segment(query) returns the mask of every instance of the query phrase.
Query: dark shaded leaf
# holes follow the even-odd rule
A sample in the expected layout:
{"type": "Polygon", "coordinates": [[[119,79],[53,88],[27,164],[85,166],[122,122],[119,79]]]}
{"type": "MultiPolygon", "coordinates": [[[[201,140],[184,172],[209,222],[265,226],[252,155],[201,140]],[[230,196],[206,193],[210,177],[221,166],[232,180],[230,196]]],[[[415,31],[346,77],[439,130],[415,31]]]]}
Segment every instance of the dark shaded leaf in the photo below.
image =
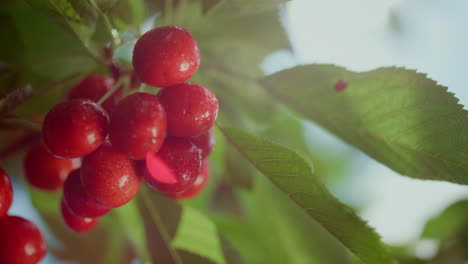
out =
{"type": "Polygon", "coordinates": [[[89,1],[75,0],[27,0],[28,3],[35,8],[43,10],[49,14],[54,14],[62,20],[85,46],[92,48],[91,45],[90,40],[95,31],[98,18],[98,12],[89,1]]]}

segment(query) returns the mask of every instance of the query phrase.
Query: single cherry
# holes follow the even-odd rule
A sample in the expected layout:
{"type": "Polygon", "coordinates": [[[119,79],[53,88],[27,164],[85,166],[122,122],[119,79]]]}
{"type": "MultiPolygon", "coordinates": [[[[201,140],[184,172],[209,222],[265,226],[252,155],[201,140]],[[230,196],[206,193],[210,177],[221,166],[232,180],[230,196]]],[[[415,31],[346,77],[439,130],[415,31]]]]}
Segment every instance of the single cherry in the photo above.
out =
{"type": "Polygon", "coordinates": [[[90,231],[95,227],[99,220],[99,218],[94,218],[84,217],[84,218],[74,215],[73,213],[67,205],[63,198],[60,206],[62,217],[66,225],[73,231],[78,233],[82,233],[90,231]]]}
{"type": "Polygon", "coordinates": [[[211,128],[216,120],[218,112],[218,102],[215,95],[203,85],[189,82],[166,88],[157,94],[166,112],[167,120],[167,131],[168,135],[179,137],[194,137],[206,132],[210,128],[211,128]]]}
{"type": "Polygon", "coordinates": [[[61,189],[67,177],[72,170],[79,166],[79,160],[66,159],[58,158],[49,153],[43,144],[38,144],[31,147],[27,153],[23,164],[26,180],[33,186],[39,189],[47,191],[52,191],[61,189]]]}
{"type": "Polygon", "coordinates": [[[200,63],[200,52],[196,41],[188,31],[178,26],[165,26],[150,30],[141,36],[136,43],[133,52],[133,58],[132,60],[135,72],[142,82],[152,86],[161,87],[166,87],[181,83],[187,80],[194,75],[198,68],[200,63]]]}
{"type": "Polygon", "coordinates": [[[117,106],[112,114],[110,121],[109,133],[110,139],[114,147],[127,154],[131,159],[144,160],[147,152],[157,152],[163,143],[166,133],[166,128],[167,124],[165,111],[159,101],[157,96],[148,93],[138,92],[125,97],[117,106]]]}
{"type": "Polygon", "coordinates": [[[118,150],[109,144],[104,144],[91,154],[84,157],[81,170],[81,181],[86,192],[103,206],[111,208],[119,207],[130,201],[136,194],[141,183],[141,179],[140,175],[137,171],[134,162],[128,158],[126,154],[118,150]]]}
{"type": "Polygon", "coordinates": [[[6,216],[0,220],[0,263],[11,264],[36,264],[46,255],[47,247],[45,239],[36,225],[28,220],[15,216],[6,216]]]}
{"type": "MultiPolygon", "coordinates": [[[[82,80],[74,87],[71,90],[68,96],[69,99],[89,99],[97,103],[106,93],[112,89],[115,82],[113,78],[100,74],[90,74],[82,80]]],[[[111,113],[113,109],[118,102],[122,91],[118,90],[115,92],[103,102],[102,107],[109,113],[111,113]]]]}
{"type": "Polygon", "coordinates": [[[79,217],[86,218],[86,217],[93,218],[101,216],[107,214],[110,210],[110,208],[105,207],[99,204],[89,195],[85,191],[81,182],[81,177],[80,170],[73,170],[70,174],[65,182],[63,192],[63,199],[72,213],[79,217]]]}
{"type": "Polygon", "coordinates": [[[166,193],[182,192],[188,189],[195,181],[201,169],[201,159],[200,150],[188,139],[171,137],[166,139],[162,147],[158,153],[148,153],[146,159],[146,173],[143,174],[145,180],[150,186],[159,191],[166,193]]]}
{"type": "Polygon", "coordinates": [[[44,121],[42,132],[43,140],[46,147],[54,156],[65,158],[77,158],[89,154],[100,146],[104,141],[107,135],[108,123],[108,118],[104,109],[96,103],[88,99],[75,99],[55,105],[48,113],[44,121]]]}
{"type": "Polygon", "coordinates": [[[182,192],[176,193],[165,193],[168,197],[179,200],[192,198],[196,196],[203,190],[207,183],[209,179],[210,175],[210,166],[209,161],[205,159],[202,163],[201,171],[200,173],[191,187],[190,187],[186,190],[182,192]]]}
{"type": "Polygon", "coordinates": [[[205,159],[211,152],[215,143],[215,138],[212,129],[209,129],[208,131],[199,136],[191,138],[192,143],[194,143],[201,151],[201,155],[202,159],[205,159]]]}
{"type": "Polygon", "coordinates": [[[0,219],[4,217],[7,213],[9,209],[11,206],[13,198],[13,190],[11,180],[9,176],[4,170],[0,168],[0,219]]]}

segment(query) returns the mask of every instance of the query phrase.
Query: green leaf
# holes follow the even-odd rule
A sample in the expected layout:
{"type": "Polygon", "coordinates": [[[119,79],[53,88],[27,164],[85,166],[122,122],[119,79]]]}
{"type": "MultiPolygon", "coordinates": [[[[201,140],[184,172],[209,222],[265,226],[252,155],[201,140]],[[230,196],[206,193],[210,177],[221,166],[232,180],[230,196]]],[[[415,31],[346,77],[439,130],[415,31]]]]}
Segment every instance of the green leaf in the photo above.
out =
{"type": "Polygon", "coordinates": [[[214,16],[230,17],[239,16],[243,16],[253,14],[260,13],[266,10],[276,9],[280,4],[288,2],[290,0],[203,0],[202,2],[203,10],[209,12],[209,15],[214,16]]]}
{"type": "MultiPolygon", "coordinates": [[[[87,52],[77,40],[70,34],[43,14],[38,12],[26,4],[19,1],[10,6],[0,6],[0,18],[2,22],[2,28],[13,34],[8,43],[4,42],[0,43],[0,50],[5,52],[0,54],[0,61],[8,64],[6,72],[1,74],[0,89],[0,94],[28,85],[32,87],[34,93],[42,93],[53,88],[59,84],[63,84],[61,80],[68,79],[73,75],[89,72],[91,68],[95,69],[96,65],[94,61],[87,56],[87,52]],[[14,46],[14,52],[11,51],[14,46]]],[[[41,98],[41,103],[53,103],[57,96],[48,96],[41,98]]],[[[30,105],[31,101],[27,103],[29,111],[35,111],[36,115],[41,112],[30,105]]],[[[56,93],[62,95],[63,90],[56,93]]]]}
{"type": "Polygon", "coordinates": [[[140,214],[136,199],[134,199],[122,207],[115,210],[116,215],[119,217],[119,224],[126,234],[127,239],[129,240],[137,253],[138,256],[141,263],[146,263],[150,261],[150,256],[148,252],[146,244],[144,224],[140,214]]]}
{"type": "Polygon", "coordinates": [[[468,214],[468,200],[463,200],[457,202],[453,204],[447,208],[439,215],[434,217],[427,222],[424,228],[422,235],[423,238],[447,240],[458,232],[465,226],[467,226],[468,214]]]}
{"type": "Polygon", "coordinates": [[[96,8],[103,12],[107,12],[108,11],[116,5],[116,3],[120,1],[121,0],[87,0],[96,8]]]}
{"type": "Polygon", "coordinates": [[[267,179],[258,175],[254,192],[248,197],[246,206],[250,206],[249,211],[254,218],[255,225],[261,244],[265,245],[270,259],[268,263],[288,263],[305,264],[338,263],[343,264],[350,263],[350,259],[344,247],[318,224],[314,221],[310,221],[309,217],[301,208],[297,206],[267,179]],[[271,230],[276,230],[275,234],[271,234],[271,230]]]}
{"type": "Polygon", "coordinates": [[[144,0],[119,0],[107,13],[112,23],[119,31],[124,32],[129,31],[135,34],[140,34],[139,30],[141,25],[144,21],[146,17],[146,8],[144,4],[144,0]]]}
{"type": "Polygon", "coordinates": [[[254,235],[256,230],[254,225],[246,221],[243,221],[234,217],[223,215],[215,215],[210,217],[215,222],[217,227],[222,235],[236,248],[247,263],[261,263],[269,256],[264,256],[261,245],[258,242],[258,237],[254,235]]]}
{"type": "Polygon", "coordinates": [[[97,9],[88,1],[76,0],[26,0],[33,7],[39,10],[43,10],[47,14],[51,14],[70,29],[70,30],[95,59],[99,59],[99,54],[96,46],[92,39],[92,38],[97,29],[99,14],[97,9]]]}
{"type": "Polygon", "coordinates": [[[389,255],[379,236],[361,219],[354,213],[352,209],[338,201],[314,175],[309,165],[296,153],[286,148],[254,136],[235,128],[220,128],[227,138],[256,168],[266,176],[293,201],[298,205],[311,217],[319,223],[333,235],[338,240],[366,263],[382,264],[395,262],[389,255]]]}
{"type": "Polygon", "coordinates": [[[205,13],[217,5],[222,1],[220,0],[202,0],[202,2],[201,3],[203,12],[205,13]]]}
{"type": "Polygon", "coordinates": [[[250,189],[252,187],[254,167],[250,163],[246,162],[244,157],[230,145],[227,145],[226,150],[225,172],[226,176],[229,180],[229,182],[237,186],[242,187],[246,189],[250,189]],[[240,162],[244,165],[239,166],[240,162]]]}
{"type": "Polygon", "coordinates": [[[208,68],[200,70],[200,74],[195,78],[198,78],[200,83],[207,85],[217,96],[220,102],[221,107],[220,111],[223,113],[223,117],[228,117],[231,121],[235,120],[240,126],[252,128],[256,130],[269,126],[275,117],[278,108],[274,101],[269,93],[256,83],[246,79],[240,78],[228,72],[224,71],[218,67],[208,68]]]}
{"type": "Polygon", "coordinates": [[[222,249],[220,240],[217,232],[216,227],[212,221],[198,211],[188,206],[183,206],[182,213],[179,225],[175,236],[171,243],[173,247],[194,253],[211,260],[216,263],[225,264],[225,260],[222,249]]]}
{"type": "Polygon", "coordinates": [[[171,241],[176,231],[179,219],[181,208],[176,202],[166,197],[151,190],[146,186],[142,186],[138,194],[140,213],[143,220],[146,233],[146,243],[152,258],[153,262],[169,263],[182,264],[183,262],[180,252],[174,249],[171,245],[171,241]]]}
{"type": "Polygon", "coordinates": [[[311,131],[306,121],[300,118],[291,110],[283,105],[278,105],[273,99],[273,104],[276,104],[275,118],[270,122],[268,127],[261,131],[261,136],[267,139],[293,150],[303,157],[309,163],[313,161],[313,168],[317,176],[326,180],[335,180],[345,175],[352,161],[349,157],[352,153],[350,147],[348,151],[341,149],[333,151],[324,151],[326,144],[321,144],[320,141],[323,137],[318,131],[311,131]],[[311,138],[314,140],[309,140],[311,138]]]}
{"type": "Polygon", "coordinates": [[[42,9],[49,12],[53,12],[61,16],[68,25],[74,30],[76,30],[76,32],[88,37],[94,32],[94,28],[96,24],[98,14],[94,7],[89,1],[69,0],[26,0],[31,6],[42,9]]]}
{"type": "Polygon", "coordinates": [[[351,144],[359,148],[375,159],[401,174],[421,179],[442,180],[463,184],[468,184],[468,114],[458,102],[457,98],[444,87],[420,73],[402,68],[383,68],[359,74],[333,65],[308,65],[300,66],[277,73],[261,80],[261,84],[284,103],[304,116],[313,120],[351,144]],[[334,87],[339,80],[347,81],[348,85],[343,91],[337,92],[334,87]]]}
{"type": "Polygon", "coordinates": [[[209,227],[213,224],[208,222],[209,220],[195,209],[187,206],[182,206],[174,200],[168,198],[158,192],[149,189],[149,187],[142,187],[139,195],[140,201],[140,212],[142,216],[146,232],[146,242],[154,263],[174,263],[181,264],[186,263],[201,264],[214,263],[223,253],[217,252],[219,239],[216,232],[211,232],[209,227]],[[204,234],[204,238],[198,238],[197,235],[198,230],[193,228],[203,228],[204,234]],[[207,243],[207,248],[200,248],[195,244],[199,243],[198,239],[207,243]],[[193,212],[186,212],[184,208],[190,208],[193,212]],[[186,245],[191,241],[195,245],[186,245]],[[195,243],[192,239],[196,239],[195,243]]]}
{"type": "Polygon", "coordinates": [[[277,9],[271,9],[265,11],[240,17],[220,16],[210,17],[204,18],[198,26],[188,25],[187,26],[199,42],[200,49],[203,60],[202,67],[215,68],[234,73],[239,72],[245,73],[249,76],[256,76],[263,75],[259,65],[262,63],[266,56],[275,51],[282,49],[290,49],[290,43],[286,32],[281,23],[279,13],[277,9]]]}
{"type": "Polygon", "coordinates": [[[215,221],[222,235],[240,252],[246,263],[258,263],[281,264],[285,263],[306,264],[338,263],[343,264],[351,263],[347,250],[329,233],[313,220],[300,208],[284,195],[264,177],[257,172],[255,186],[251,192],[242,192],[243,206],[246,210],[245,217],[234,217],[223,215],[216,215],[212,217],[215,221]]]}

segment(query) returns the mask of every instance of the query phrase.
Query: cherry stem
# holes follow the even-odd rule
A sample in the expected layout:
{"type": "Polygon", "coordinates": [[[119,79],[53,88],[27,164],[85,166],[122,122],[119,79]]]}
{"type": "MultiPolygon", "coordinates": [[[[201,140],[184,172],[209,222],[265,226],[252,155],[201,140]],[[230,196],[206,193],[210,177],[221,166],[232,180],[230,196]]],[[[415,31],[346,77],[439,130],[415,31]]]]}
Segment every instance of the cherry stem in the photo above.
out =
{"type": "Polygon", "coordinates": [[[139,88],[139,92],[145,92],[146,84],[142,83],[141,83],[139,88]]]}
{"type": "Polygon", "coordinates": [[[111,212],[111,214],[115,214],[118,218],[120,222],[118,225],[121,230],[123,226],[123,232],[125,236],[126,234],[126,240],[129,241],[130,245],[134,248],[135,252],[141,263],[148,263],[150,259],[150,257],[147,251],[143,250],[143,249],[140,244],[140,241],[135,241],[137,240],[133,237],[132,232],[129,228],[130,227],[123,222],[123,221],[127,221],[127,219],[122,211],[116,210],[115,210],[111,212]]]}
{"type": "Polygon", "coordinates": [[[120,88],[127,78],[123,77],[124,78],[121,78],[115,83],[113,87],[102,96],[97,103],[98,104],[100,105],[105,101],[120,88]]]}
{"type": "Polygon", "coordinates": [[[96,10],[103,19],[105,28],[112,39],[112,47],[114,47],[120,44],[120,38],[118,32],[113,26],[109,19],[109,18],[100,8],[97,4],[95,0],[90,0],[91,4],[95,7],[96,10]]]}
{"type": "Polygon", "coordinates": [[[8,159],[18,152],[19,151],[20,151],[25,147],[29,145],[38,139],[38,135],[35,133],[30,133],[32,134],[27,134],[22,136],[18,139],[16,139],[10,144],[0,152],[0,162],[2,162],[8,159]]]}
{"type": "Polygon", "coordinates": [[[210,16],[223,5],[228,1],[225,0],[221,0],[219,1],[215,4],[208,10],[205,12],[204,17],[206,18],[210,16]]]}
{"type": "Polygon", "coordinates": [[[175,264],[183,264],[183,262],[181,258],[177,252],[171,245],[170,243],[171,239],[169,234],[157,210],[154,205],[153,201],[151,199],[148,188],[142,188],[141,192],[142,194],[142,198],[146,208],[147,208],[153,221],[157,227],[160,234],[165,244],[166,244],[170,254],[175,264]]]}
{"type": "Polygon", "coordinates": [[[18,127],[25,128],[34,132],[40,132],[41,130],[41,125],[26,119],[17,118],[15,117],[10,117],[12,118],[7,118],[0,120],[0,123],[6,126],[13,127],[18,127]]]}
{"type": "Polygon", "coordinates": [[[132,78],[128,75],[126,75],[126,76],[122,78],[124,79],[123,82],[124,83],[123,86],[124,86],[123,89],[122,94],[123,96],[127,96],[129,93],[131,89],[130,84],[131,86],[131,82],[130,78],[132,78]]]}
{"type": "Polygon", "coordinates": [[[117,30],[113,28],[113,27],[107,15],[101,13],[104,19],[104,23],[112,38],[112,46],[114,47],[119,45],[121,41],[117,30]]]}
{"type": "Polygon", "coordinates": [[[5,115],[9,113],[9,112],[29,99],[34,95],[32,88],[30,85],[25,85],[14,90],[0,99],[0,115],[5,115]]]}

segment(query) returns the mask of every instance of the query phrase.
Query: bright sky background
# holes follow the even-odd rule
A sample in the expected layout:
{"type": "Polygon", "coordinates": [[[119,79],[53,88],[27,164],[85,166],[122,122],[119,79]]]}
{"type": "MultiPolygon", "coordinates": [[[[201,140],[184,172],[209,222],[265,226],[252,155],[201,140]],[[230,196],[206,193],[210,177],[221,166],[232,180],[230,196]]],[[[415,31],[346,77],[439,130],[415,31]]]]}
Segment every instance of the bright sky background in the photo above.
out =
{"type": "MultiPolygon", "coordinates": [[[[299,63],[334,63],[356,71],[365,71],[382,66],[403,66],[427,73],[441,84],[449,87],[450,91],[455,92],[464,105],[468,105],[468,91],[465,78],[468,70],[468,36],[466,32],[468,25],[468,17],[465,12],[468,8],[468,1],[458,0],[352,0],[294,0],[288,4],[286,24],[293,42],[294,58],[283,52],[276,53],[269,58],[264,65],[265,72],[270,72],[299,63]],[[391,30],[389,23],[389,12],[394,12],[400,18],[402,31],[398,34],[391,30]]],[[[401,176],[360,153],[355,153],[356,167],[350,180],[352,188],[340,191],[338,195],[347,202],[366,201],[366,206],[361,214],[383,237],[384,241],[398,244],[416,241],[427,218],[438,213],[451,203],[462,198],[468,198],[468,187],[460,186],[448,183],[416,180],[401,176]]],[[[337,145],[343,145],[329,135],[325,142],[337,145]]],[[[313,132],[317,133],[316,129],[311,125],[313,132]]]]}

